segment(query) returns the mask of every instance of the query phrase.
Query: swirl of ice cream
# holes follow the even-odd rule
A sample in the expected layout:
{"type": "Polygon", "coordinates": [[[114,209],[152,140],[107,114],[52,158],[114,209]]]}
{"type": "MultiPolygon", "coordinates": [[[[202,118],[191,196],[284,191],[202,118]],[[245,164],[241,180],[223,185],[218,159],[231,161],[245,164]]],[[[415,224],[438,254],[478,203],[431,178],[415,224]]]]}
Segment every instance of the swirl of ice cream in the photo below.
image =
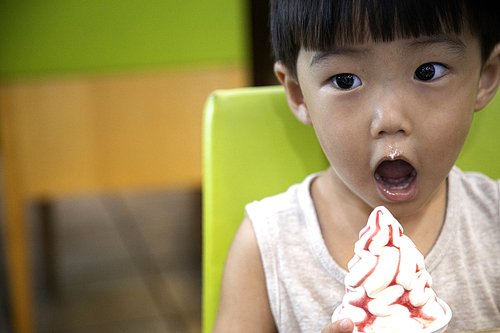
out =
{"type": "Polygon", "coordinates": [[[358,242],[355,245],[355,255],[348,264],[349,272],[345,279],[346,293],[341,304],[336,311],[337,319],[350,318],[355,324],[355,332],[404,332],[419,331],[428,327],[440,317],[444,316],[444,311],[431,287],[432,281],[431,277],[425,269],[424,258],[410,239],[403,234],[402,226],[385,207],[380,206],[374,209],[369,218],[366,227],[361,230],[358,242]]]}

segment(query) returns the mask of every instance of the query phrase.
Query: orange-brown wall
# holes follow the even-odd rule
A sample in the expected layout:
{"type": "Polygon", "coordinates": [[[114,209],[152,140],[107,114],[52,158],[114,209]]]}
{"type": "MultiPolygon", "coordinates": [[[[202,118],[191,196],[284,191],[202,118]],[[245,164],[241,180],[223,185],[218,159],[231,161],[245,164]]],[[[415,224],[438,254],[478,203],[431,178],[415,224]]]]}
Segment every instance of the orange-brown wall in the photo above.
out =
{"type": "Polygon", "coordinates": [[[203,104],[210,92],[216,89],[249,86],[249,21],[246,1],[237,0],[169,1],[93,1],[69,2],[60,0],[51,2],[36,1],[28,3],[0,2],[0,108],[12,134],[6,139],[16,153],[16,164],[25,193],[37,196],[51,196],[74,192],[125,188],[201,186],[201,121],[203,104]]]}

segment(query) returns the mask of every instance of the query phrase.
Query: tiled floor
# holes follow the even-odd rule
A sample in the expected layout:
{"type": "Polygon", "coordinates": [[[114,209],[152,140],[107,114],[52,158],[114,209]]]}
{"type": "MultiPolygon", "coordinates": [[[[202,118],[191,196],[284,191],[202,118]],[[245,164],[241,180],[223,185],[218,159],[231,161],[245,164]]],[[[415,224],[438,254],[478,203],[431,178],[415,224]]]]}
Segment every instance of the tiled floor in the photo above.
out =
{"type": "MultiPolygon", "coordinates": [[[[78,332],[135,333],[197,332],[201,332],[201,290],[200,245],[201,196],[199,191],[172,191],[81,197],[61,200],[51,205],[56,236],[58,292],[53,298],[40,286],[38,312],[40,332],[47,333],[78,332]]],[[[40,234],[37,228],[38,211],[33,209],[34,235],[40,234]]]]}

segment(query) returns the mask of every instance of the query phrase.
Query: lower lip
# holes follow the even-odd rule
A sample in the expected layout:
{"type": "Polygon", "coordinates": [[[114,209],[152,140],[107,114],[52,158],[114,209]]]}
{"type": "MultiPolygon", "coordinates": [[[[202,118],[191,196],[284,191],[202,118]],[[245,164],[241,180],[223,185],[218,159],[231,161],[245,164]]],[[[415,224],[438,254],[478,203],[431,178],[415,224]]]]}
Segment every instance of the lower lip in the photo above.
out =
{"type": "Polygon", "coordinates": [[[406,188],[402,189],[391,189],[387,187],[381,182],[376,180],[376,183],[380,192],[384,198],[392,202],[403,202],[411,199],[416,194],[417,188],[417,176],[412,180],[412,181],[406,188]]]}

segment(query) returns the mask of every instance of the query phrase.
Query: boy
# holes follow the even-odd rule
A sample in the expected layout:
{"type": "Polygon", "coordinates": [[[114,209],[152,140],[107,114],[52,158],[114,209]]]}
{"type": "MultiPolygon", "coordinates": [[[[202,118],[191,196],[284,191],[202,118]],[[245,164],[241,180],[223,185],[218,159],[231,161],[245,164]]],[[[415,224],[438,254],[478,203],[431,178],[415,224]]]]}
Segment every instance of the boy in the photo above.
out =
{"type": "Polygon", "coordinates": [[[220,307],[214,330],[218,332],[256,331],[261,332],[352,332],[353,324],[351,320],[329,323],[333,309],[342,302],[347,263],[353,257],[353,247],[373,207],[385,205],[403,225],[406,233],[426,257],[426,266],[434,280],[433,287],[437,294],[451,306],[454,316],[447,330],[462,331],[500,327],[500,284],[496,277],[500,268],[500,197],[500,183],[477,174],[466,174],[453,167],[470,127],[474,112],[481,110],[495,96],[500,80],[500,34],[498,5],[466,0],[401,0],[397,1],[341,0],[277,0],[271,4],[271,32],[276,59],[275,73],[285,88],[290,108],[301,122],[313,126],[331,166],[326,171],[307,177],[302,184],[294,185],[285,193],[247,205],[247,215],[236,235],[228,257],[223,282],[220,307]]]}

